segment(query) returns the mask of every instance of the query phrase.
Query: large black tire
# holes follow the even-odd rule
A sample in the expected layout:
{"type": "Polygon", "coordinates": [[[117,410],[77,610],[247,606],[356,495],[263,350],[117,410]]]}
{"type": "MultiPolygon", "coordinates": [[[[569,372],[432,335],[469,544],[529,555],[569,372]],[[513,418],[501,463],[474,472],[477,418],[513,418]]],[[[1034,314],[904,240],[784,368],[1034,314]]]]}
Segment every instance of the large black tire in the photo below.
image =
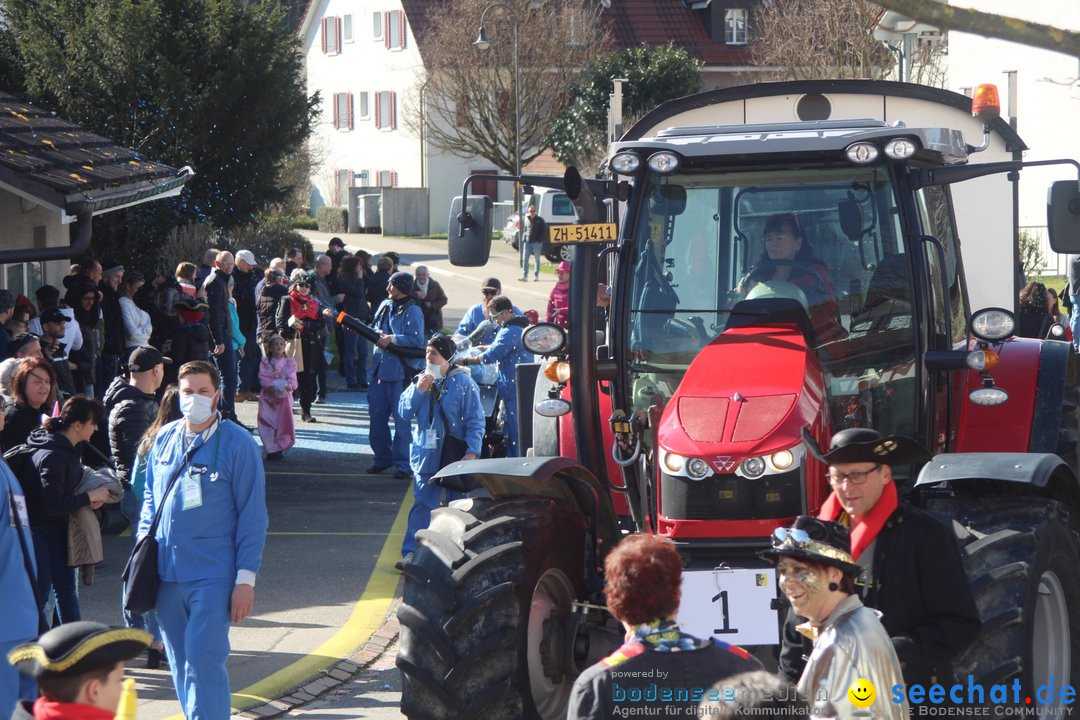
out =
{"type": "Polygon", "coordinates": [[[1035,689],[1049,683],[1051,674],[1056,695],[1065,682],[1075,687],[1080,679],[1080,552],[1067,508],[1059,502],[1043,498],[1006,498],[1001,496],[934,503],[933,512],[950,514],[961,545],[965,567],[984,627],[977,640],[954,661],[957,680],[966,687],[969,674],[988,691],[993,684],[1010,684],[1018,677],[1022,687],[1021,706],[1027,696],[1036,704],[1035,689]]]}
{"type": "Polygon", "coordinates": [[[398,612],[401,629],[397,664],[403,675],[401,711],[412,720],[506,720],[516,718],[552,720],[564,718],[574,677],[564,622],[572,601],[581,597],[586,520],[571,504],[541,497],[457,501],[434,511],[429,528],[417,533],[417,548],[413,561],[405,567],[404,597],[398,612]]]}

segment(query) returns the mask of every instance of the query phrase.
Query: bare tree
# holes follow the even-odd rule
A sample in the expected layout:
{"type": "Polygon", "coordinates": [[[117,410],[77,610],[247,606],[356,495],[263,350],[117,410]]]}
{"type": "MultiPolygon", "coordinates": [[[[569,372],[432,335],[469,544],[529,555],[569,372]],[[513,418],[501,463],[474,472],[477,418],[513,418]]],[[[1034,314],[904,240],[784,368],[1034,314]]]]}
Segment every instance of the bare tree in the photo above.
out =
{"type": "Polygon", "coordinates": [[[785,0],[761,4],[754,28],[755,39],[752,45],[752,62],[775,80],[799,80],[833,78],[885,79],[891,74],[895,61],[888,49],[871,35],[881,11],[879,7],[865,0],[785,0]]]}
{"type": "MultiPolygon", "coordinates": [[[[427,75],[416,95],[418,103],[405,107],[404,120],[415,133],[423,133],[434,146],[459,157],[483,157],[502,170],[513,172],[515,127],[513,28],[511,17],[503,7],[490,10],[484,23],[490,46],[486,51],[473,46],[486,0],[450,0],[433,8],[420,39],[427,75]]],[[[567,104],[566,90],[580,75],[590,59],[608,46],[608,35],[599,18],[601,5],[593,0],[504,0],[519,21],[520,80],[520,138],[523,166],[544,150],[541,140],[550,122],[567,104]]]]}
{"type": "Polygon", "coordinates": [[[1080,33],[1011,17],[965,8],[956,7],[934,0],[878,0],[879,5],[903,14],[913,19],[947,30],[955,30],[1019,43],[1073,56],[1080,57],[1080,33]]]}

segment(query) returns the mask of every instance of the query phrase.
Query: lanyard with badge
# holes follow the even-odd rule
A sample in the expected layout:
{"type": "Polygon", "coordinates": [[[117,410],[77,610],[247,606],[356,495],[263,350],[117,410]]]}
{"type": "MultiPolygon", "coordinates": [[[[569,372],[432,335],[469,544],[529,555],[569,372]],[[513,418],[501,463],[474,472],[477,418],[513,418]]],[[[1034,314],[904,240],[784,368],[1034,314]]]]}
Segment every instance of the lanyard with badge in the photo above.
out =
{"type": "MultiPolygon", "coordinates": [[[[217,466],[221,440],[220,419],[211,429],[215,437],[214,450],[210,467],[192,461],[182,481],[181,488],[182,511],[202,507],[202,477],[209,471],[210,482],[215,482],[218,478],[217,466]]],[[[203,440],[202,444],[195,450],[202,449],[208,440],[203,440]]],[[[194,450],[190,455],[194,458],[194,450]]]]}
{"type": "Polygon", "coordinates": [[[435,450],[438,446],[439,435],[435,427],[436,413],[441,393],[441,389],[439,381],[433,383],[431,390],[431,399],[430,420],[429,427],[424,431],[423,446],[424,450],[435,450]]]}

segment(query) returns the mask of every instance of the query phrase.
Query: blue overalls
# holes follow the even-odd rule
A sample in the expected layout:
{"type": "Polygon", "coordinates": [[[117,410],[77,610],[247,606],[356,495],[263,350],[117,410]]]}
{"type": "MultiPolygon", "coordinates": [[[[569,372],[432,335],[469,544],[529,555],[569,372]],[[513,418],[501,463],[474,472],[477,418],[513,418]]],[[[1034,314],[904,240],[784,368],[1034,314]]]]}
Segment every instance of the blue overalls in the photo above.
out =
{"type": "MultiPolygon", "coordinates": [[[[409,422],[399,414],[398,405],[404,385],[405,363],[415,370],[423,367],[423,359],[405,359],[375,346],[371,363],[371,377],[367,394],[370,421],[369,443],[373,453],[373,464],[379,468],[394,467],[405,474],[410,471],[408,458],[409,422]],[[394,433],[392,438],[388,423],[393,414],[394,433]]],[[[394,335],[394,345],[401,347],[424,348],[424,315],[415,301],[406,300],[395,303],[389,298],[378,307],[373,326],[383,334],[394,335]]]]}
{"type": "MultiPolygon", "coordinates": [[[[470,307],[463,317],[455,333],[457,335],[466,336],[470,334],[486,319],[485,312],[485,303],[481,302],[470,307]]],[[[490,344],[494,340],[497,328],[493,325],[492,330],[483,337],[478,339],[474,345],[483,345],[490,344]]],[[[515,305],[512,309],[514,316],[520,316],[522,313],[515,305]]]]}
{"type": "MultiPolygon", "coordinates": [[[[162,580],[155,607],[179,701],[188,720],[221,720],[230,716],[230,689],[226,663],[230,650],[229,633],[233,587],[240,581],[253,585],[261,563],[268,521],[265,499],[265,480],[260,450],[250,434],[232,422],[220,421],[191,441],[198,448],[166,499],[156,535],[159,542],[158,570],[162,580]]],[[[147,460],[146,488],[139,526],[139,537],[147,533],[168,483],[190,448],[185,446],[185,421],[181,419],[162,427],[147,460]]]]}
{"type": "Polygon", "coordinates": [[[22,488],[5,462],[0,461],[0,585],[4,599],[4,609],[0,617],[0,708],[9,714],[18,700],[34,700],[37,696],[37,685],[33,678],[21,673],[6,660],[8,652],[21,644],[32,641],[38,636],[39,611],[33,587],[26,569],[27,558],[36,575],[36,566],[33,542],[22,488]]]}
{"type": "MultiPolygon", "coordinates": [[[[485,417],[478,388],[466,369],[453,369],[446,379],[435,382],[429,392],[421,392],[414,381],[405,389],[399,403],[399,414],[408,421],[415,418],[416,422],[410,447],[410,463],[413,473],[414,504],[409,514],[407,527],[402,545],[402,556],[415,551],[415,531],[428,527],[432,510],[439,505],[441,488],[430,484],[430,479],[438,470],[447,431],[456,437],[466,441],[468,452],[480,455],[485,427],[485,417]],[[435,443],[428,442],[430,433],[434,433],[435,443]]],[[[447,492],[447,501],[461,497],[461,493],[447,492]]]]}
{"type": "Polygon", "coordinates": [[[521,342],[525,324],[521,318],[516,317],[498,329],[494,340],[480,356],[482,363],[497,363],[499,370],[498,390],[500,398],[503,402],[505,417],[505,431],[507,442],[507,457],[518,457],[521,452],[518,444],[519,434],[517,416],[517,405],[515,371],[517,364],[533,362],[533,355],[525,350],[521,342]]]}

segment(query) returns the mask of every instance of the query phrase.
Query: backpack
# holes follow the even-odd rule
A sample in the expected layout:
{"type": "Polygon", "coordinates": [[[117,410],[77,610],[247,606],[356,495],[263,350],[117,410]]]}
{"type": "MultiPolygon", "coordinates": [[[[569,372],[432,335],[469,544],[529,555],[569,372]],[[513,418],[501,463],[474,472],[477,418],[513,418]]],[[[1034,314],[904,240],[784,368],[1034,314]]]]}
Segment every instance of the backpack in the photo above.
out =
{"type": "Polygon", "coordinates": [[[4,452],[3,458],[23,488],[25,493],[28,487],[33,487],[39,483],[39,476],[32,463],[32,455],[40,449],[23,443],[4,452]]]}

